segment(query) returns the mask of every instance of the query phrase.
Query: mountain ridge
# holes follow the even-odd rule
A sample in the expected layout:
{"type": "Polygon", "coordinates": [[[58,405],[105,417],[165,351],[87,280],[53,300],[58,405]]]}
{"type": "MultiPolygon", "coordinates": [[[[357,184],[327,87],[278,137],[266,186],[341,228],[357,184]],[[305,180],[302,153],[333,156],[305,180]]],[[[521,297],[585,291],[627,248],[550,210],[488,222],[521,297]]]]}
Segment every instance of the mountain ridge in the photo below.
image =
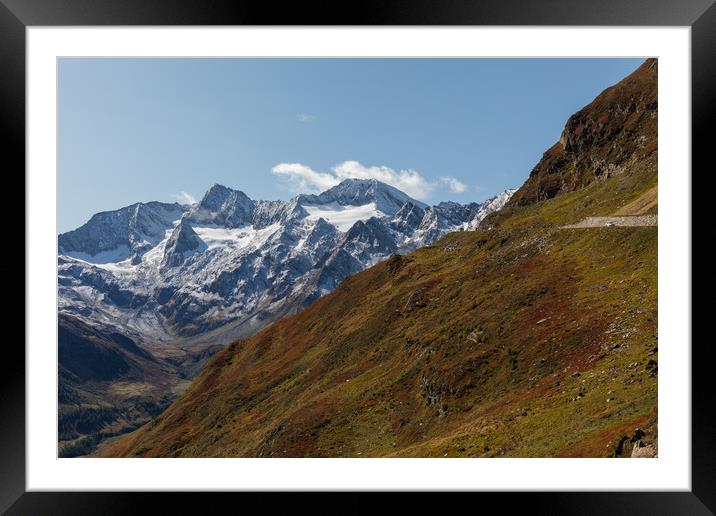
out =
{"type": "Polygon", "coordinates": [[[426,205],[377,180],[348,179],[318,195],[300,194],[287,201],[254,201],[241,191],[215,183],[196,204],[191,205],[140,203],[94,216],[79,229],[59,235],[60,312],[114,326],[140,340],[165,341],[196,336],[233,322],[245,320],[245,330],[239,322],[234,337],[245,335],[287,313],[294,312],[336,287],[345,277],[388,257],[391,252],[410,250],[431,243],[450,230],[474,228],[484,216],[508,200],[511,190],[483,203],[426,205]],[[414,212],[401,211],[404,206],[414,206],[414,212]]]}

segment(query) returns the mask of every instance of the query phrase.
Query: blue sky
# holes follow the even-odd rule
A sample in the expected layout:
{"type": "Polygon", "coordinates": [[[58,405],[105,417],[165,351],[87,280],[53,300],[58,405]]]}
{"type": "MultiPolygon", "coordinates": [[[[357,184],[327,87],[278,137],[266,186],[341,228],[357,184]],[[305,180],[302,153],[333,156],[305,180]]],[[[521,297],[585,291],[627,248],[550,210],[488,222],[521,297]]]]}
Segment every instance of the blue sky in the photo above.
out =
{"type": "Polygon", "coordinates": [[[114,209],[139,201],[199,199],[214,182],[242,190],[253,199],[287,199],[299,191],[316,192],[348,176],[381,178],[428,203],[450,200],[461,202],[480,201],[523,182],[544,151],[557,140],[567,117],[636,68],[643,59],[61,59],[59,64],[58,101],[58,231],[63,232],[78,227],[96,212],[114,209]]]}

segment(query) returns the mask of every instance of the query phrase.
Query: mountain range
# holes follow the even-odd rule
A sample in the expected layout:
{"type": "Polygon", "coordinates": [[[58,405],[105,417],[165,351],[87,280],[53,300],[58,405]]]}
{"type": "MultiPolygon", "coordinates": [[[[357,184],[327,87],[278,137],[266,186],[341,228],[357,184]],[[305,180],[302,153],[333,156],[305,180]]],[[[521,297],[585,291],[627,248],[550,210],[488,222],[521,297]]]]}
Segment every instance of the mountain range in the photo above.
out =
{"type": "Polygon", "coordinates": [[[431,207],[388,185],[375,180],[348,179],[319,195],[299,195],[287,201],[254,201],[240,191],[216,184],[209,189],[198,204],[184,205],[155,202],[139,203],[113,211],[96,214],[79,229],[58,235],[59,311],[89,323],[111,326],[133,338],[154,343],[200,336],[222,327],[212,343],[224,343],[238,337],[250,335],[281,316],[296,312],[337,287],[344,279],[398,252],[402,254],[432,243],[450,231],[474,229],[486,215],[502,207],[514,191],[510,189],[483,203],[460,204],[446,201],[431,207]]]}

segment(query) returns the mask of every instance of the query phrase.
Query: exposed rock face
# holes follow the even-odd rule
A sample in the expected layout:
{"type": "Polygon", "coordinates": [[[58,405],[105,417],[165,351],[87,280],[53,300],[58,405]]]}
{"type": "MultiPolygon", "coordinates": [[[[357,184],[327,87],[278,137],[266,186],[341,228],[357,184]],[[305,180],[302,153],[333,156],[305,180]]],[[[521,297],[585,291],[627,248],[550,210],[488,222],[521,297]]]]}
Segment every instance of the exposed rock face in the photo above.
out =
{"type": "Polygon", "coordinates": [[[631,455],[632,458],[652,458],[657,456],[657,450],[655,446],[650,444],[645,444],[641,441],[637,441],[634,445],[631,455]]]}
{"type": "Polygon", "coordinates": [[[166,205],[159,203],[140,204],[97,215],[78,230],[60,236],[59,279],[61,312],[122,329],[138,339],[155,341],[194,336],[233,323],[232,334],[222,335],[222,341],[249,334],[277,318],[296,311],[336,288],[344,279],[397,252],[406,252],[432,243],[450,231],[473,228],[487,214],[504,206],[512,190],[480,204],[442,203],[431,208],[388,185],[372,180],[349,179],[318,195],[299,195],[288,201],[254,201],[240,191],[217,185],[212,186],[199,203],[192,206],[166,205]]]}
{"type": "Polygon", "coordinates": [[[184,262],[184,260],[196,252],[200,252],[205,250],[207,246],[194,231],[186,220],[182,219],[176,227],[167,241],[164,248],[164,256],[162,262],[162,267],[175,267],[184,262]]]}
{"type": "Polygon", "coordinates": [[[215,183],[206,193],[191,215],[191,221],[201,223],[213,223],[229,228],[235,228],[252,222],[254,204],[252,200],[241,191],[231,189],[215,183]]]}
{"type": "Polygon", "coordinates": [[[657,85],[658,63],[656,59],[648,59],[637,70],[615,85],[605,90],[591,103],[570,117],[557,143],[547,150],[540,161],[531,172],[528,180],[512,197],[508,205],[524,205],[549,199],[563,192],[574,191],[601,177],[628,172],[630,165],[637,161],[657,158],[657,119],[658,97],[657,85]]]}
{"type": "Polygon", "coordinates": [[[406,202],[396,215],[392,221],[392,223],[396,230],[406,232],[418,227],[424,218],[425,210],[419,206],[414,205],[412,202],[406,202]]]}

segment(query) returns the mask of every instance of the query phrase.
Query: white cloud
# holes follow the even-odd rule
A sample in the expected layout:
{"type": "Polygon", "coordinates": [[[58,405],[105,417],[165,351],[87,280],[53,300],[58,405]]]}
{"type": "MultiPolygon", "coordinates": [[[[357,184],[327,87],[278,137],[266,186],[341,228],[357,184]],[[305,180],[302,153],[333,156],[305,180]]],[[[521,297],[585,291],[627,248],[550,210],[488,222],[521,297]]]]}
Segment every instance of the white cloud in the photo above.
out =
{"type": "Polygon", "coordinates": [[[319,193],[328,189],[338,184],[341,181],[331,174],[317,172],[304,165],[297,163],[282,163],[272,167],[272,173],[285,178],[289,181],[293,190],[302,193],[319,193]]]}
{"type": "Polygon", "coordinates": [[[453,177],[440,177],[440,183],[448,188],[455,193],[463,193],[467,190],[467,185],[457,179],[453,177]]]}
{"type": "Polygon", "coordinates": [[[299,113],[296,115],[296,119],[300,122],[309,122],[314,120],[316,116],[305,113],[299,113]]]}
{"type": "Polygon", "coordinates": [[[172,195],[172,197],[177,200],[180,204],[194,204],[198,201],[190,194],[184,191],[181,191],[180,193],[172,195]]]}
{"type": "Polygon", "coordinates": [[[373,166],[367,167],[356,161],[346,161],[333,168],[334,174],[341,180],[349,178],[368,179],[374,179],[390,185],[404,192],[410,196],[419,199],[423,199],[430,195],[433,186],[415,170],[409,169],[397,171],[385,166],[373,166]]]}
{"type": "Polygon", "coordinates": [[[349,178],[368,179],[375,179],[394,187],[417,199],[426,199],[438,187],[445,187],[456,193],[463,193],[466,189],[466,185],[453,177],[443,177],[438,181],[429,181],[416,171],[411,169],[396,170],[385,166],[366,166],[356,161],[346,161],[337,165],[329,172],[318,172],[305,165],[297,163],[281,163],[272,168],[272,173],[287,180],[292,190],[298,193],[320,193],[338,184],[342,181],[349,178]]]}

